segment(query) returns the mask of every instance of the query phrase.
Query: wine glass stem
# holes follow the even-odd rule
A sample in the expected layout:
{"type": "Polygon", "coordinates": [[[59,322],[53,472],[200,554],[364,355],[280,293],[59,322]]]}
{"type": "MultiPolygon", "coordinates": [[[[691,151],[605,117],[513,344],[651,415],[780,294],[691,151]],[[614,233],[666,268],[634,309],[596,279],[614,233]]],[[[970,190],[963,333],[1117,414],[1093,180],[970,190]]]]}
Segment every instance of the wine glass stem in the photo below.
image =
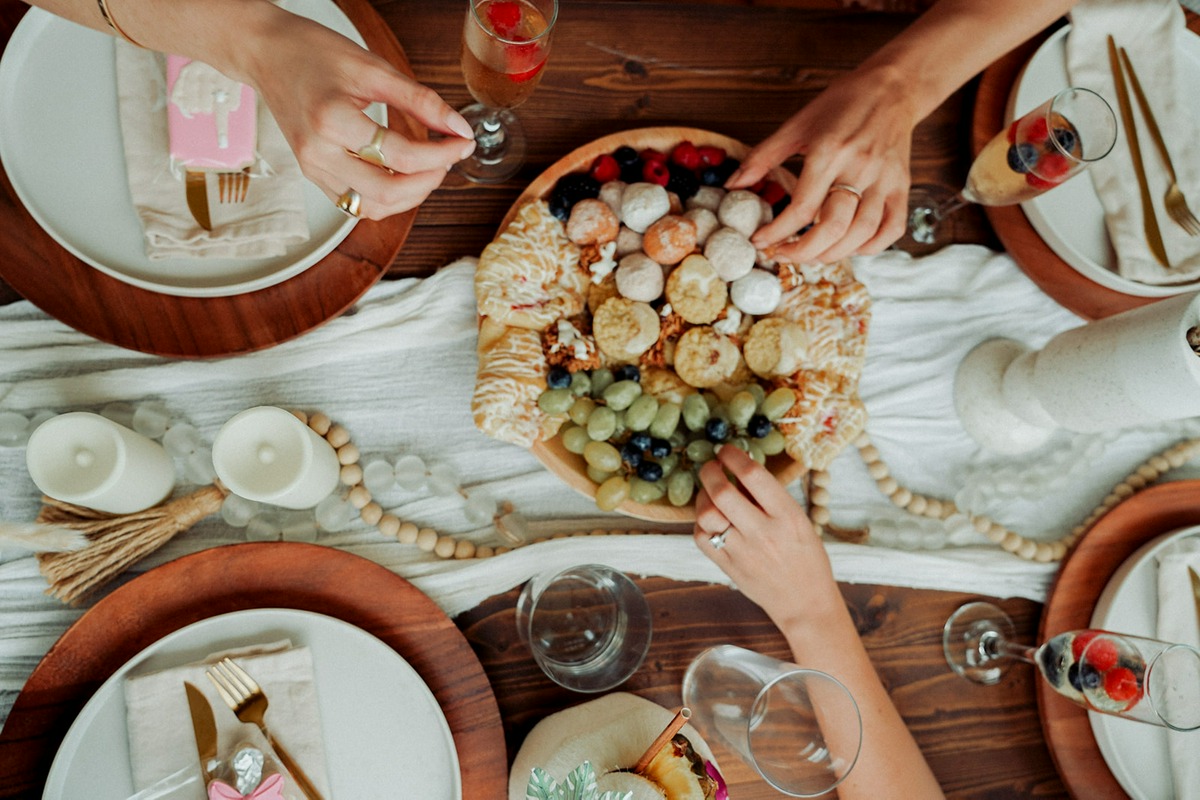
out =
{"type": "Polygon", "coordinates": [[[981,635],[980,640],[980,647],[989,658],[1013,658],[1031,664],[1036,664],[1036,648],[1009,642],[999,632],[992,631],[981,635]]]}
{"type": "Polygon", "coordinates": [[[969,202],[961,192],[954,196],[943,201],[930,210],[930,216],[935,223],[940,221],[950,214],[969,204],[969,202]]]}
{"type": "Polygon", "coordinates": [[[506,137],[505,131],[497,110],[489,108],[486,115],[481,118],[477,124],[475,130],[477,156],[486,156],[494,153],[504,145],[506,137]]]}

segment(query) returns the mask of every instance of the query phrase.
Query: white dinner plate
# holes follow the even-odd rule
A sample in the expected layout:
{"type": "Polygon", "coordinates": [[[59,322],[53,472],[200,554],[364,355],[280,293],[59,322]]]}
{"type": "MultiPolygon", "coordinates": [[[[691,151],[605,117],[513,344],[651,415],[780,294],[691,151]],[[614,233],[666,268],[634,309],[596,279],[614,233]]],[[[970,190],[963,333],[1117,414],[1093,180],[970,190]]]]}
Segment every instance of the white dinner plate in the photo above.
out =
{"type": "MultiPolygon", "coordinates": [[[[1171,296],[1196,287],[1200,280],[1169,286],[1145,284],[1122,277],[1117,271],[1117,258],[1106,229],[1103,208],[1090,179],[1081,176],[1020,205],[1031,225],[1051,249],[1070,266],[1089,279],[1105,287],[1128,295],[1144,297],[1162,297],[1171,296]]],[[[1015,83],[1006,111],[1006,123],[1028,112],[1070,85],[1066,63],[1066,39],[1071,26],[1065,25],[1050,36],[1034,54],[1015,83]]],[[[1178,64],[1184,85],[1200,85],[1200,38],[1187,32],[1179,38],[1178,64]]],[[[1200,105],[1200,94],[1195,94],[1196,101],[1200,105]]]]}
{"type": "Polygon", "coordinates": [[[72,724],[52,764],[43,795],[44,800],[124,800],[134,793],[130,771],[123,683],[127,677],[191,663],[217,651],[287,638],[295,645],[307,645],[311,651],[332,798],[382,798],[411,797],[426,800],[458,800],[461,796],[459,765],[451,731],[435,697],[411,666],[390,647],[357,627],[324,615],[289,609],[253,609],[211,617],[175,631],[139,653],[102,684],[72,724]]]}
{"type": "MultiPolygon", "coordinates": [[[[339,211],[313,183],[303,181],[310,240],[290,247],[282,256],[263,259],[169,259],[151,262],[145,254],[142,229],[129,192],[117,108],[113,38],[32,7],[16,27],[0,60],[0,160],[22,204],[49,235],[80,260],[119,280],[152,291],[186,297],[229,296],[262,289],[293,277],[321,260],[348,236],[356,221],[339,211]]],[[[330,0],[283,0],[282,7],[315,20],[363,45],[364,41],[345,14],[330,0]]],[[[377,124],[386,124],[386,107],[374,103],[367,113],[377,124]]]]}
{"type": "MultiPolygon", "coordinates": [[[[1133,800],[1160,800],[1174,796],[1167,746],[1167,729],[1114,716],[1089,712],[1089,720],[1099,748],[1113,775],[1133,800]]],[[[1165,548],[1183,538],[1200,535],[1200,525],[1160,535],[1139,548],[1112,576],[1098,600],[1090,622],[1090,627],[1155,638],[1158,611],[1157,560],[1165,548]]]]}

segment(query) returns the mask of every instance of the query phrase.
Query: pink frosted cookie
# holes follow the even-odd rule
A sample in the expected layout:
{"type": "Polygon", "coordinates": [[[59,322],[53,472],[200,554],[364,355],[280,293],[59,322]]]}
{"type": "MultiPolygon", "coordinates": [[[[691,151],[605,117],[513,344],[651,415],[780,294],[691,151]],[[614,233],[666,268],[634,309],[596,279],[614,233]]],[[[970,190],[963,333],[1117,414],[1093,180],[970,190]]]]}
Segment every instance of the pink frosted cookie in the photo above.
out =
{"type": "Polygon", "coordinates": [[[167,55],[167,76],[169,152],[173,163],[192,170],[236,171],[252,165],[255,160],[256,138],[256,97],[253,88],[232,80],[206,64],[176,55],[167,55]]]}

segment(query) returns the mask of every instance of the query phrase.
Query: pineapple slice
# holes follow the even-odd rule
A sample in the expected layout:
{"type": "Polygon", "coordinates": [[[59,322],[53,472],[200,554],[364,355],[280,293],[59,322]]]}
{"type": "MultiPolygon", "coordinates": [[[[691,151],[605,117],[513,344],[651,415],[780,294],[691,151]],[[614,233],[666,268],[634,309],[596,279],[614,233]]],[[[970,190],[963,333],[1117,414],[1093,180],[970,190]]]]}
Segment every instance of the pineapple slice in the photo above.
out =
{"type": "Polygon", "coordinates": [[[716,782],[706,774],[703,760],[695,751],[687,737],[677,733],[653,758],[642,774],[663,789],[667,797],[673,800],[713,800],[716,793],[716,782]]]}

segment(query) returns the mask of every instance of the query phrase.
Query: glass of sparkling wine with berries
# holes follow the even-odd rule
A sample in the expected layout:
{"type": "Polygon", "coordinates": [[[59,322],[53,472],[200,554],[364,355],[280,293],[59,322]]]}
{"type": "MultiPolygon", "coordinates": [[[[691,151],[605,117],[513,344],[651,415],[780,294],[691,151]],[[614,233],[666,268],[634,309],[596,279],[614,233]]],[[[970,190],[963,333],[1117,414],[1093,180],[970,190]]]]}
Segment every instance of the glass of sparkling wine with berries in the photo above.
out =
{"type": "Polygon", "coordinates": [[[1115,115],[1106,101],[1092,90],[1074,87],[1065,90],[1013,122],[985,145],[972,164],[965,186],[958,194],[939,203],[923,192],[914,192],[910,205],[909,229],[912,239],[924,245],[938,242],[939,223],[948,215],[969,203],[993,206],[1015,205],[1029,200],[1059,185],[1109,153],[1115,143],[1117,129],[1115,115]]]}
{"type": "Polygon", "coordinates": [[[1036,648],[1012,642],[1013,628],[1011,620],[1001,609],[989,603],[973,602],[960,607],[950,616],[943,630],[944,653],[950,666],[958,675],[982,684],[998,683],[1008,664],[1018,661],[1034,664],[1050,686],[1062,696],[1089,710],[1181,731],[1200,730],[1200,651],[1190,646],[1100,630],[1076,630],[1056,635],[1036,648]]]}
{"type": "Polygon", "coordinates": [[[523,163],[526,150],[526,138],[522,126],[512,110],[526,101],[539,83],[550,51],[552,34],[558,11],[558,0],[470,0],[463,33],[461,62],[467,88],[476,102],[460,111],[475,131],[476,147],[473,155],[457,165],[456,171],[475,183],[499,183],[511,178],[523,163]]]}

